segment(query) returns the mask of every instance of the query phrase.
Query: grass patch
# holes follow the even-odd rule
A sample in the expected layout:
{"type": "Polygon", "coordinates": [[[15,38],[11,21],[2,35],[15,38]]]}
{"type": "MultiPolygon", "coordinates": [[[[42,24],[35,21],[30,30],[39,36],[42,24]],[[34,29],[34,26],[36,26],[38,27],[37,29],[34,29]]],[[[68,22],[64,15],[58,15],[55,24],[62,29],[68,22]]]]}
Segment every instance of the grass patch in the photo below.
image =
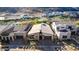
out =
{"type": "Polygon", "coordinates": [[[38,19],[33,19],[35,20],[30,20],[31,24],[35,25],[34,24],[46,23],[48,22],[48,20],[44,20],[38,19]]]}

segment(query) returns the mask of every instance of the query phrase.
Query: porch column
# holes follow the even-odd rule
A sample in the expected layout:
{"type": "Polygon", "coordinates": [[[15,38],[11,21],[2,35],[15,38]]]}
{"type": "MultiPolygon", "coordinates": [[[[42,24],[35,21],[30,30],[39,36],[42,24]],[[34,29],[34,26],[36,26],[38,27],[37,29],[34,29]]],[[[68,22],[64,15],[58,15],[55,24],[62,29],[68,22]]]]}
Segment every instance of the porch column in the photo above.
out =
{"type": "Polygon", "coordinates": [[[26,39],[26,34],[23,34],[23,38],[26,39]]]}
{"type": "Polygon", "coordinates": [[[43,41],[44,37],[42,34],[42,39],[43,41]]]}
{"type": "Polygon", "coordinates": [[[2,41],[3,40],[3,36],[1,36],[2,41]]]}
{"type": "Polygon", "coordinates": [[[51,36],[52,38],[53,41],[53,36],[51,36]]]}
{"type": "Polygon", "coordinates": [[[13,36],[15,40],[16,38],[16,36],[14,32],[12,36],[12,38],[13,36]]]}
{"type": "Polygon", "coordinates": [[[8,38],[10,40],[11,40],[9,35],[8,38]]]}
{"type": "Polygon", "coordinates": [[[12,41],[14,41],[14,37],[12,36],[11,35],[12,41]]]}
{"type": "Polygon", "coordinates": [[[7,39],[7,37],[3,37],[5,38],[6,41],[7,39]]]}
{"type": "Polygon", "coordinates": [[[39,40],[39,33],[37,36],[38,38],[37,39],[39,40]]]}

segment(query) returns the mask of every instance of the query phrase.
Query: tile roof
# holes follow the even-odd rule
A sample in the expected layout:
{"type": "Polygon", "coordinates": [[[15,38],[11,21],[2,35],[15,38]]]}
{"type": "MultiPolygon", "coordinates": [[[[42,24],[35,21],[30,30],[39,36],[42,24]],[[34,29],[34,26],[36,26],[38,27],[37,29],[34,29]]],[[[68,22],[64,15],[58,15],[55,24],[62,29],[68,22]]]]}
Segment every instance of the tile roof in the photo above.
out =
{"type": "Polygon", "coordinates": [[[52,34],[53,36],[53,32],[48,24],[42,23],[41,24],[37,24],[33,26],[31,30],[29,31],[28,35],[40,32],[41,31],[43,33],[52,34]]]}

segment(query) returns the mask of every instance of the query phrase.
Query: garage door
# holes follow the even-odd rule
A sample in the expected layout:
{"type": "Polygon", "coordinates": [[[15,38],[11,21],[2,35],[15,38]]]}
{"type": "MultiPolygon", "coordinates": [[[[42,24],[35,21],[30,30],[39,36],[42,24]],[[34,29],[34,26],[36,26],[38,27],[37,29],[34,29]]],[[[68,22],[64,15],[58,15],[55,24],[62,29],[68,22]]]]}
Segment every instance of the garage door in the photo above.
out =
{"type": "Polygon", "coordinates": [[[16,36],[16,39],[23,39],[23,36],[16,36]]]}
{"type": "Polygon", "coordinates": [[[53,38],[50,36],[44,36],[44,39],[49,40],[53,38]]]}

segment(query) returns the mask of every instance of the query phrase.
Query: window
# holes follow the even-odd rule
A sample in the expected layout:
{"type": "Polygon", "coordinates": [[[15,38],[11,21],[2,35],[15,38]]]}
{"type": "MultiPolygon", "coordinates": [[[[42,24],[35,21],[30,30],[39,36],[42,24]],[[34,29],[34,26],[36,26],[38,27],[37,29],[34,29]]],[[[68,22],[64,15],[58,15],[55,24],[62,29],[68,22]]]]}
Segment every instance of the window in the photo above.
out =
{"type": "Polygon", "coordinates": [[[63,36],[63,38],[67,38],[67,36],[63,36]]]}
{"type": "Polygon", "coordinates": [[[72,26],[68,26],[68,29],[73,30],[72,26]]]}
{"type": "Polygon", "coordinates": [[[62,32],[69,32],[65,29],[61,30],[58,31],[62,32]]]}
{"type": "Polygon", "coordinates": [[[59,27],[57,27],[58,32],[59,31],[59,27]]]}
{"type": "Polygon", "coordinates": [[[10,37],[10,40],[12,40],[12,37],[10,37]]]}
{"type": "Polygon", "coordinates": [[[16,36],[16,39],[23,39],[23,36],[16,36]]]}

